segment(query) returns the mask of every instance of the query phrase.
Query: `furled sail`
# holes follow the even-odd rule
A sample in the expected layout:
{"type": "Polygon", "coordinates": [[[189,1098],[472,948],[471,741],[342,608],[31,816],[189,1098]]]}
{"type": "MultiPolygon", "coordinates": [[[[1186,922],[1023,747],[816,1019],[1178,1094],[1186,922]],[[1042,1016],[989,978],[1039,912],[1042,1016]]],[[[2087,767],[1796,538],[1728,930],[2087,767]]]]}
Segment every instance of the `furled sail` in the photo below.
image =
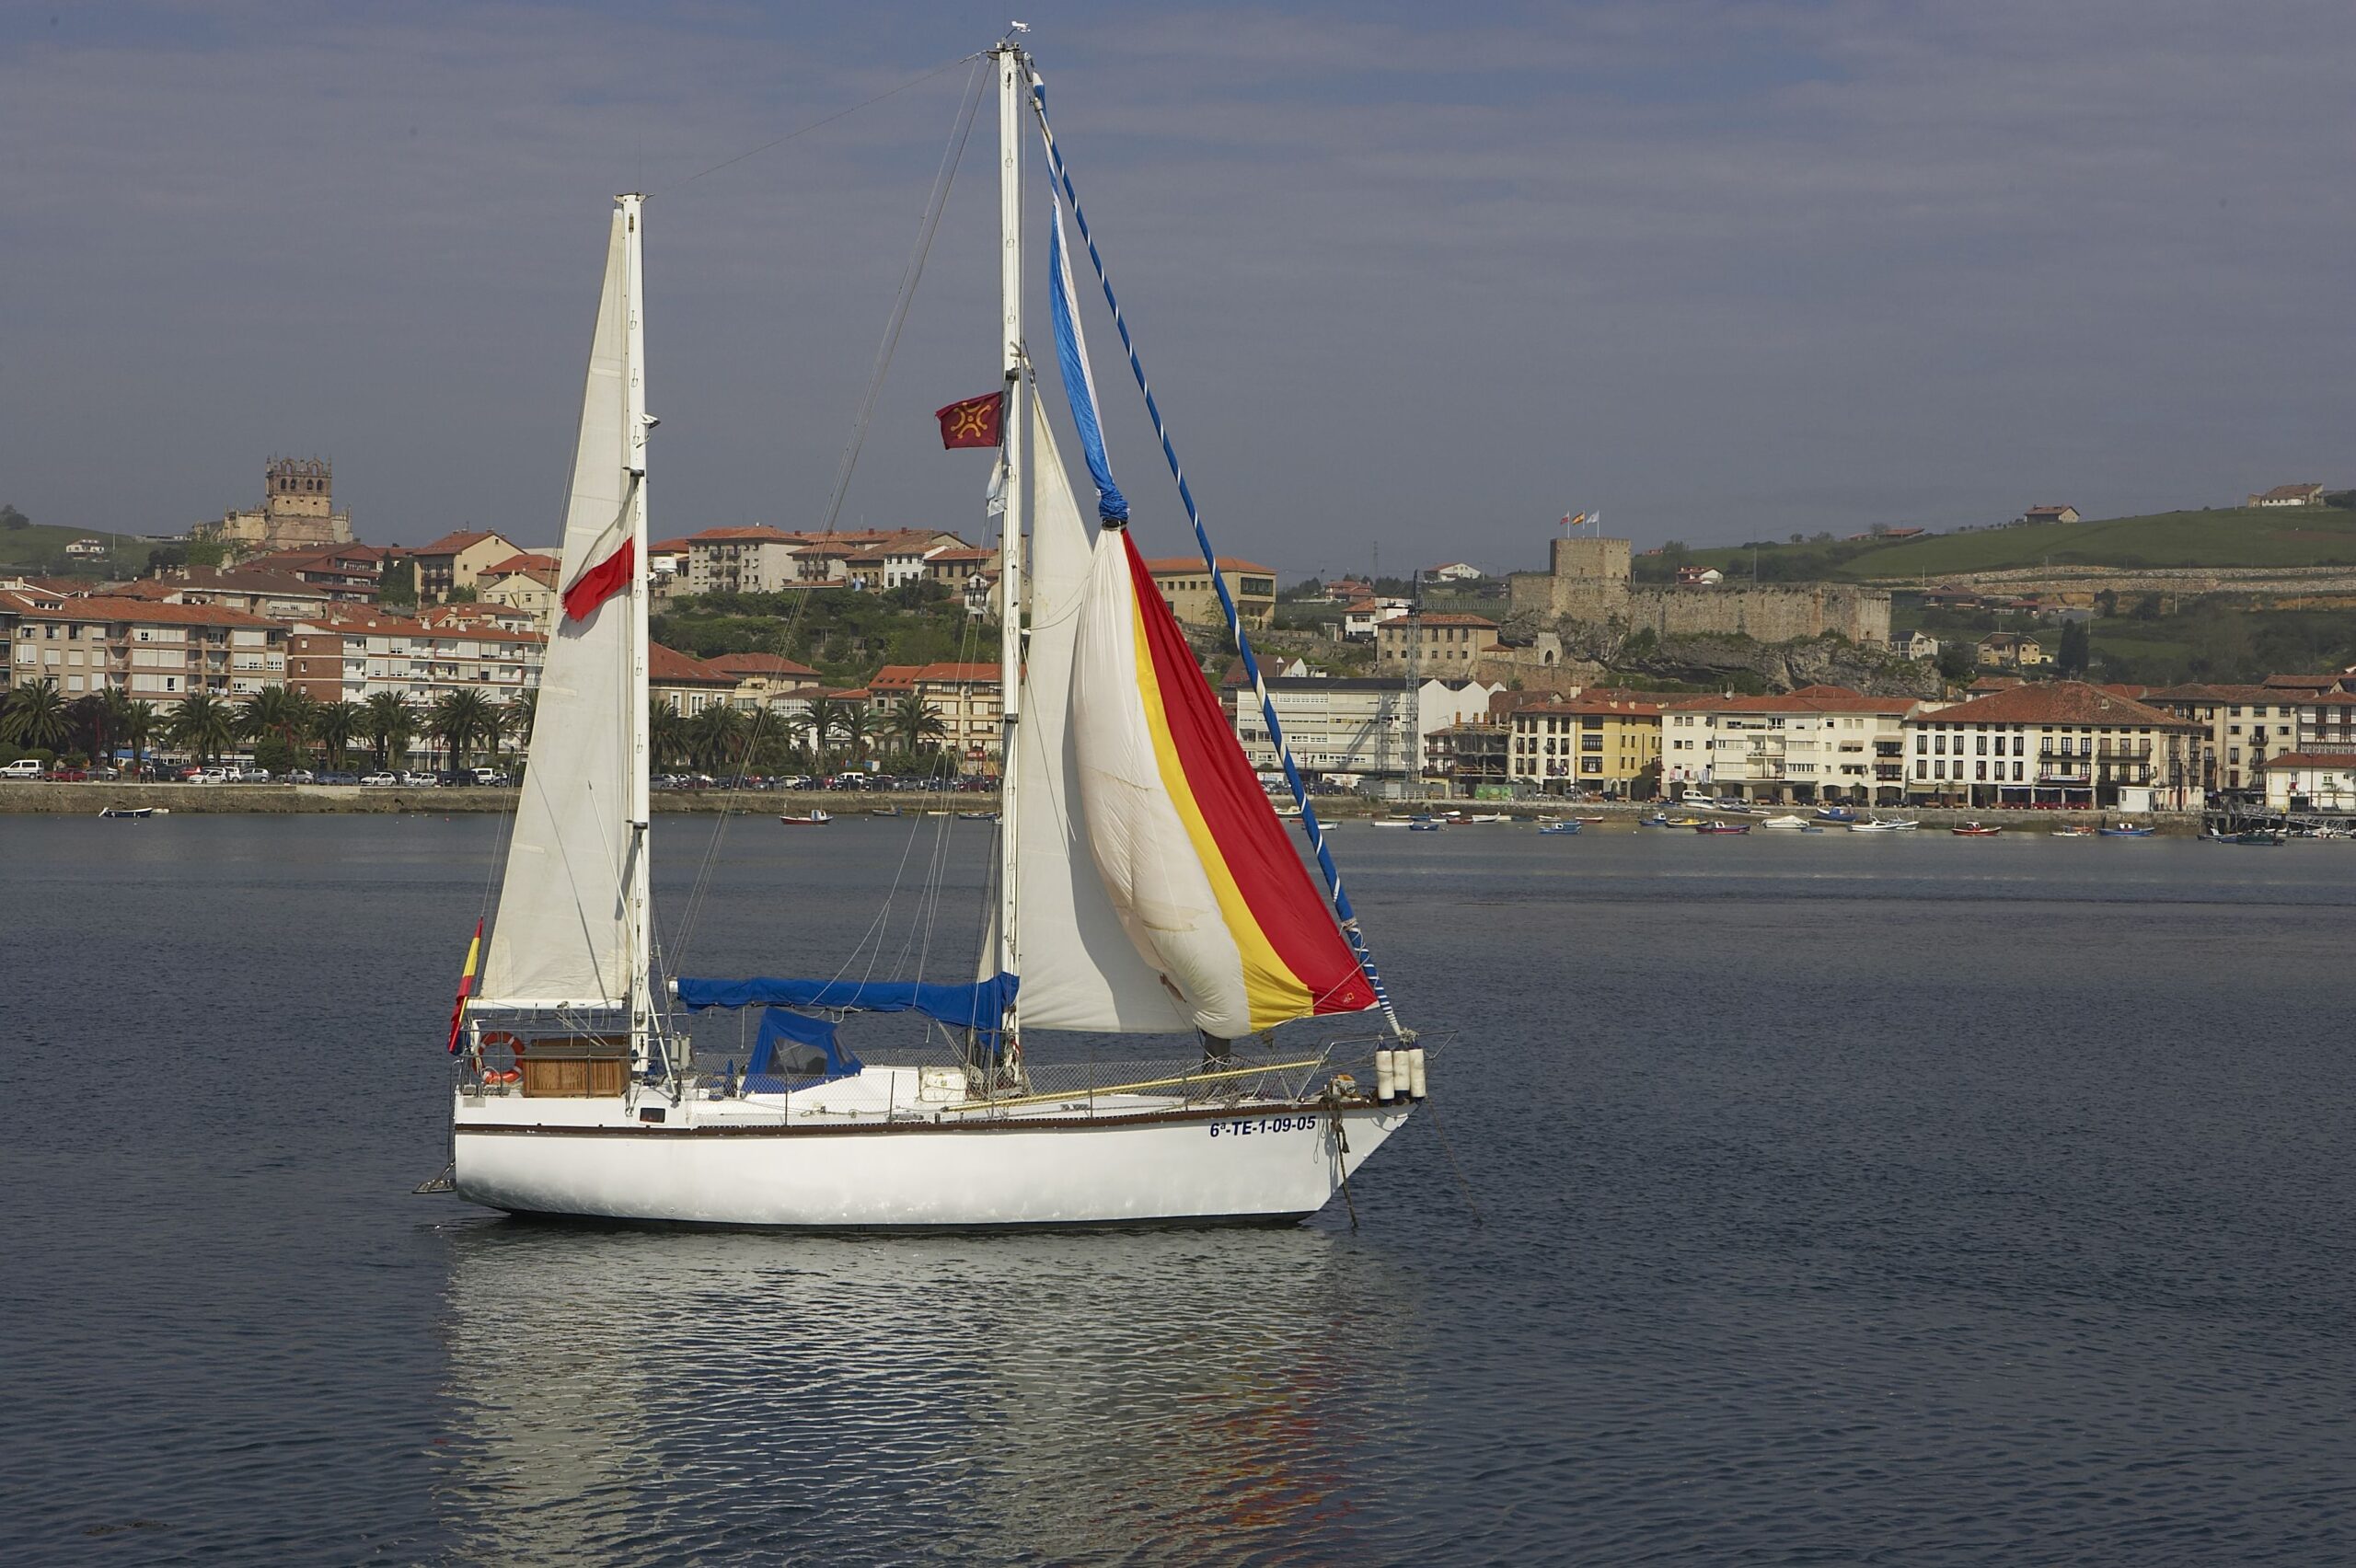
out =
{"type": "Polygon", "coordinates": [[[1073,651],[1091,576],[1091,543],[1040,400],[1031,400],[1030,620],[1024,663],[1022,719],[1016,732],[1019,937],[1022,1020],[1027,1027],[1101,1032],[1171,1032],[1189,1028],[1191,1016],[1126,934],[1089,847],[1081,819],[1080,786],[1071,729],[1073,651]]]}
{"type": "MultiPolygon", "coordinates": [[[[1322,894],[1310,880],[1180,630],[1124,527],[1106,527],[1099,535],[1076,630],[1070,722],[1085,832],[1106,896],[1138,952],[1178,999],[1190,1023],[1209,1034],[1230,1038],[1297,1019],[1369,1009],[1377,999],[1322,894]]],[[[1026,1017],[1036,970],[1027,957],[1024,989],[1026,1017]]]]}
{"type": "MultiPolygon", "coordinates": [[[[476,1008],[622,1008],[628,1002],[632,967],[628,900],[633,847],[626,790],[631,737],[633,586],[605,599],[578,620],[560,612],[553,617],[499,905],[476,1008]]],[[[617,207],[584,393],[563,542],[562,582],[572,582],[610,558],[614,525],[636,502],[628,418],[629,214],[617,207]]]]}

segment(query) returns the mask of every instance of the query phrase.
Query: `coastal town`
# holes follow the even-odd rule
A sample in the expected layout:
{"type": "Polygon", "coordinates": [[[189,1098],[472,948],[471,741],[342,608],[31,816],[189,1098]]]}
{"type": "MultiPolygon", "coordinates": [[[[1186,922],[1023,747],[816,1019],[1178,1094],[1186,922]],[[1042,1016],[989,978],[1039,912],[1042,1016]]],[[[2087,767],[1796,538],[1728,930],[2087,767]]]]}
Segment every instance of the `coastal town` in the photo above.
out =
{"type": "MultiPolygon", "coordinates": [[[[1403,594],[1360,577],[1280,588],[1273,569],[1239,558],[1152,559],[1151,577],[1215,676],[1236,739],[1273,789],[1282,779],[1271,717],[1313,789],[1380,801],[1613,801],[1863,808],[2342,814],[2356,811],[2356,671],[2282,672],[2254,682],[2096,683],[2055,655],[2083,627],[1991,631],[1965,643],[1893,632],[1890,593],[1820,583],[1727,585],[1719,570],[1685,565],[1665,584],[1639,582],[1628,541],[1571,535],[1554,539],[1547,571],[1496,579],[1461,561],[1417,572],[1403,594]],[[1811,641],[1854,649],[1880,678],[1858,686],[1823,679],[1768,692],[1658,680],[1624,685],[1567,641],[1585,624],[1650,636],[1729,636],[1769,648],[1811,641]],[[1220,630],[1222,589],[1264,653],[1265,707],[1220,630]]],[[[322,460],[272,459],[262,502],[166,542],[137,577],[0,575],[0,778],[436,786],[507,783],[519,772],[560,581],[556,553],[489,529],[460,529],[414,548],[360,543],[322,460]]],[[[721,609],[770,645],[698,653],[655,641],[649,668],[657,766],[683,788],[720,779],[884,789],[903,778],[990,789],[1001,760],[1000,672],[982,642],[994,638],[999,555],[949,530],[909,527],[825,533],[731,525],[656,542],[649,561],[659,619],[702,641],[729,638],[721,609]],[[860,605],[872,627],[822,668],[772,650],[812,605],[860,605]],[[873,624],[923,625],[947,658],[860,661],[891,642],[873,624]]],[[[2316,494],[2253,495],[2252,506],[2319,502],[2316,494]]],[[[2074,522],[2073,509],[2032,508],[2035,522],[2074,522]]]]}

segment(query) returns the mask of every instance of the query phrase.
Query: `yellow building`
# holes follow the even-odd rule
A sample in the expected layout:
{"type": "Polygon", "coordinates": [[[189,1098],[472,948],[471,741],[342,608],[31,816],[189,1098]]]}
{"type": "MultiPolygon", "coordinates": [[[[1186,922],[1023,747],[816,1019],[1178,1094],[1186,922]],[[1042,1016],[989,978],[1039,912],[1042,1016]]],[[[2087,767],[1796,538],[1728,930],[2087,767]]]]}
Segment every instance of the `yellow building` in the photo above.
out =
{"type": "Polygon", "coordinates": [[[1535,784],[1549,794],[1578,790],[1623,794],[1659,762],[1661,752],[1661,709],[1657,703],[1620,697],[1585,696],[1571,700],[1531,704],[1515,709],[1509,717],[1508,776],[1514,783],[1535,784]]]}
{"type": "MultiPolygon", "coordinates": [[[[1213,582],[1199,558],[1149,559],[1145,564],[1176,619],[1184,624],[1202,626],[1225,626],[1225,619],[1213,582]]],[[[1217,564],[1242,623],[1247,628],[1263,629],[1272,625],[1276,602],[1276,582],[1273,569],[1236,558],[1219,557],[1217,564]]]]}

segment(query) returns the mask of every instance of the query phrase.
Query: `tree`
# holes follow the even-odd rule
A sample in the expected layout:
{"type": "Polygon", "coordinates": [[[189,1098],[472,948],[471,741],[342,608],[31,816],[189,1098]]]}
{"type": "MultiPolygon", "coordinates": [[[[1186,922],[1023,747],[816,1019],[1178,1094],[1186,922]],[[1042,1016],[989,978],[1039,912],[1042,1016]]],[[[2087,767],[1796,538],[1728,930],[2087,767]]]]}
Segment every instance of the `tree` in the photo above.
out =
{"type": "Polygon", "coordinates": [[[652,762],[656,767],[674,764],[687,754],[688,744],[687,720],[671,698],[664,698],[653,700],[650,712],[649,743],[652,762]]]}
{"type": "Polygon", "coordinates": [[[70,736],[73,723],[54,679],[44,678],[13,689],[0,707],[0,737],[22,748],[55,751],[70,736]]]}
{"type": "Polygon", "coordinates": [[[416,606],[415,565],[413,559],[402,559],[386,564],[379,576],[378,604],[387,607],[408,608],[416,606]]]}
{"type": "Polygon", "coordinates": [[[371,742],[378,769],[389,769],[397,754],[404,758],[418,728],[418,715],[410,704],[398,693],[383,692],[369,697],[362,705],[361,732],[371,742]]]}
{"type": "Polygon", "coordinates": [[[2090,635],[2085,621],[2073,620],[2063,624],[2056,661],[2057,672],[2065,678],[2075,678],[2085,674],[2090,663],[2090,635]]]}
{"type": "Polygon", "coordinates": [[[116,732],[121,742],[131,748],[133,771],[144,774],[146,765],[146,747],[156,733],[157,714],[150,703],[132,699],[120,691],[110,690],[109,702],[117,704],[116,732]]]}
{"type": "Polygon", "coordinates": [[[741,762],[745,730],[744,716],[729,703],[722,701],[709,704],[688,722],[688,744],[692,760],[700,770],[718,776],[735,771],[741,762]]]}
{"type": "Polygon", "coordinates": [[[525,690],[519,693],[507,703],[504,718],[504,732],[517,739],[520,744],[528,744],[537,713],[537,690],[525,690]]]}
{"type": "Polygon", "coordinates": [[[929,740],[937,744],[945,732],[940,720],[922,697],[909,692],[897,699],[886,716],[887,732],[907,754],[914,757],[929,740]]]}
{"type": "Polygon", "coordinates": [[[451,767],[464,767],[469,752],[479,742],[497,746],[499,712],[481,691],[462,688],[445,692],[432,704],[426,719],[427,732],[444,742],[451,767]]]}
{"type": "Polygon", "coordinates": [[[1968,683],[1972,677],[1975,666],[1975,650],[1971,645],[1957,639],[1942,641],[1936,663],[1941,675],[1948,681],[1958,684],[1968,683]]]}
{"type": "Polygon", "coordinates": [[[822,697],[810,700],[803,723],[810,738],[814,772],[823,775],[826,770],[828,741],[840,724],[841,705],[833,699],[822,697]]]}
{"type": "Polygon", "coordinates": [[[363,732],[364,721],[363,709],[346,700],[318,705],[311,713],[309,731],[311,738],[321,749],[321,760],[332,769],[341,769],[345,767],[351,744],[363,732]]]}
{"type": "Polygon", "coordinates": [[[245,699],[239,718],[239,727],[245,737],[252,740],[273,739],[280,744],[273,754],[283,762],[297,754],[308,732],[315,702],[303,691],[279,684],[263,687],[245,699]]]}
{"type": "Polygon", "coordinates": [[[237,713],[225,701],[208,693],[191,693],[175,705],[167,728],[171,743],[190,752],[200,765],[211,765],[237,738],[237,713]]]}
{"type": "Polygon", "coordinates": [[[849,759],[855,763],[865,761],[871,732],[872,716],[864,704],[846,702],[840,705],[835,721],[836,732],[843,739],[849,759]]]}
{"type": "Polygon", "coordinates": [[[0,504],[0,526],[11,531],[25,529],[30,525],[30,519],[11,504],[0,504]]]}

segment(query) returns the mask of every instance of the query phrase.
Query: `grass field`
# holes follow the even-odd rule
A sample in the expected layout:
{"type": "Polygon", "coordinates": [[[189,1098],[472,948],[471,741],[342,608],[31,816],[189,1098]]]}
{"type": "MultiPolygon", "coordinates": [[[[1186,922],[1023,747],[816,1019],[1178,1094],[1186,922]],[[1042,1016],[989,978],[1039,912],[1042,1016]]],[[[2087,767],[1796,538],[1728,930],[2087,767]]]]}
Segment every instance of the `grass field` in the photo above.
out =
{"type": "MultiPolygon", "coordinates": [[[[2191,511],[2066,524],[2009,526],[1884,544],[1772,545],[1756,548],[1761,579],[1779,582],[1812,574],[1846,581],[1918,581],[1967,572],[2051,566],[2104,566],[2126,568],[2276,567],[2356,565],[2356,511],[2334,507],[2191,511]],[[1794,571],[1805,559],[1813,570],[1807,573],[1794,571]]],[[[1692,561],[1719,567],[1730,579],[1750,576],[1754,554],[1751,546],[1692,551],[1692,561]]]]}
{"type": "Polygon", "coordinates": [[[152,542],[120,535],[99,535],[82,530],[34,524],[19,529],[0,529],[0,570],[42,576],[133,576],[144,571],[149,552],[157,547],[152,542]],[[84,537],[98,537],[111,547],[108,560],[68,559],[64,551],[70,543],[84,537]]]}

